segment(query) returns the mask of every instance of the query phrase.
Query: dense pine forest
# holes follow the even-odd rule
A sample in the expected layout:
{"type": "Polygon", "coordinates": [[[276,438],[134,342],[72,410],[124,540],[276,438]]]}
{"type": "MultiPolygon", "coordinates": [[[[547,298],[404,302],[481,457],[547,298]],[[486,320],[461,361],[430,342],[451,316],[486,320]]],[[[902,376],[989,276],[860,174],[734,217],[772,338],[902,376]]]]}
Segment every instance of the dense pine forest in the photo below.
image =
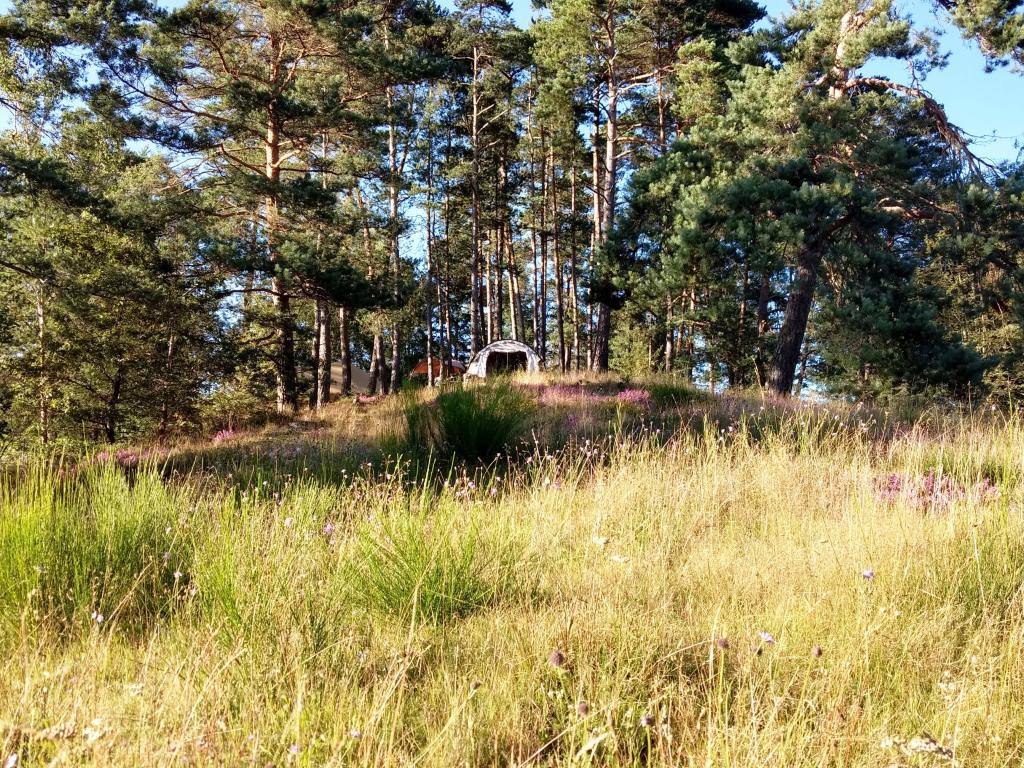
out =
{"type": "MultiPolygon", "coordinates": [[[[340,393],[349,394],[353,367],[367,373],[370,393],[396,391],[415,378],[431,385],[496,338],[529,343],[549,371],[616,370],[628,376],[659,370],[715,390],[757,387],[780,394],[830,393],[880,402],[906,393],[946,399],[1016,398],[1024,381],[1020,256],[1024,247],[1024,168],[986,162],[920,82],[946,59],[933,36],[883,0],[802,2],[770,21],[754,0],[551,0],[539,3],[529,29],[516,27],[505,0],[461,0],[445,8],[425,0],[196,0],[172,9],[148,0],[17,0],[0,20],[0,106],[6,115],[0,150],[0,394],[5,435],[25,442],[114,441],[193,432],[327,403],[332,365],[341,367],[340,393]],[[876,75],[872,67],[885,58],[907,66],[904,81],[876,75]]],[[[1020,67],[1024,58],[1020,10],[1005,0],[945,0],[933,11],[978,45],[993,67],[1020,67]]]]}

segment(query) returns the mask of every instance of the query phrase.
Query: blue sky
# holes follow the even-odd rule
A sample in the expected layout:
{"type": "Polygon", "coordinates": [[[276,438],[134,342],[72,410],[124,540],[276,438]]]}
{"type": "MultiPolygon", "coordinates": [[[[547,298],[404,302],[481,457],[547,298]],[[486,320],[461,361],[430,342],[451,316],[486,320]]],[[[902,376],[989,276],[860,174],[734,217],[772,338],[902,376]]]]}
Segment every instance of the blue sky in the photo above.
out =
{"type": "MultiPolygon", "coordinates": [[[[948,66],[929,75],[923,84],[946,109],[951,121],[976,138],[975,149],[977,154],[994,161],[1015,159],[1024,145],[1024,75],[1004,68],[991,73],[985,73],[983,59],[974,44],[963,41],[959,34],[932,11],[930,0],[897,0],[898,7],[911,14],[919,26],[939,29],[941,33],[942,49],[951,54],[948,66]]],[[[877,61],[869,64],[865,69],[869,74],[879,74],[907,82],[907,72],[893,62],[877,61]]],[[[513,0],[515,21],[522,26],[528,25],[532,13],[530,0],[513,0]]],[[[789,7],[788,0],[763,0],[770,16],[782,14],[789,7]]],[[[9,0],[0,0],[0,12],[6,11],[10,5],[9,0]]],[[[183,0],[167,0],[167,5],[177,5],[183,0]]],[[[5,121],[4,116],[0,116],[0,127],[5,121]]]]}
{"type": "MultiPolygon", "coordinates": [[[[976,46],[963,40],[958,32],[933,11],[929,0],[896,0],[897,8],[911,15],[918,26],[939,30],[942,51],[951,53],[947,67],[931,73],[922,85],[946,108],[951,121],[976,138],[975,151],[984,158],[996,161],[1015,159],[1024,144],[1024,73],[1015,73],[1005,68],[986,74],[984,60],[976,46]]],[[[865,68],[865,73],[883,75],[904,82],[908,82],[908,74],[903,67],[892,62],[878,61],[865,68]]],[[[515,20],[523,27],[529,23],[531,15],[531,0],[513,0],[515,20]]],[[[759,0],[766,8],[770,17],[784,14],[790,6],[788,0],[759,0]]]]}

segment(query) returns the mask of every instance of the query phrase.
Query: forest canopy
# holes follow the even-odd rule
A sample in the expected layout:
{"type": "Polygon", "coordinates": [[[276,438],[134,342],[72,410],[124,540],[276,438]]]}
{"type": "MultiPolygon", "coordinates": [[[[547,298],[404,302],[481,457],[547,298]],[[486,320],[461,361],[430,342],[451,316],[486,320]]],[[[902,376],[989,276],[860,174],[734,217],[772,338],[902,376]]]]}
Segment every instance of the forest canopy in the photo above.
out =
{"type": "MultiPolygon", "coordinates": [[[[540,3],[528,30],[514,25],[505,0],[458,0],[451,7],[424,0],[193,0],[171,10],[151,0],[16,0],[0,23],[0,337],[0,433],[30,441],[106,441],[185,433],[329,402],[333,365],[348,395],[353,367],[368,371],[370,392],[398,391],[423,359],[429,385],[495,339],[523,340],[554,372],[615,369],[630,377],[657,370],[712,388],[760,388],[785,397],[813,391],[877,401],[908,393],[1010,401],[1024,392],[1021,258],[1024,253],[1024,165],[984,162],[918,77],[946,62],[933,36],[885,0],[806,0],[772,21],[753,0],[552,0],[540,3]],[[882,58],[907,65],[903,82],[875,73],[882,58]]],[[[941,2],[934,10],[980,47],[991,67],[1024,67],[1024,12],[1019,2],[941,2]]]]}

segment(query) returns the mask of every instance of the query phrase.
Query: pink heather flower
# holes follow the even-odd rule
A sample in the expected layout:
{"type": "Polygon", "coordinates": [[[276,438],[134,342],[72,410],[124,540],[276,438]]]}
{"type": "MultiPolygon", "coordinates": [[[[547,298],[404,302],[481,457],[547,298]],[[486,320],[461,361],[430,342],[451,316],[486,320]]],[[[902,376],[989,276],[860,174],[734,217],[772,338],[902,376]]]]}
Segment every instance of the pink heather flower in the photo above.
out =
{"type": "Polygon", "coordinates": [[[327,522],[324,526],[323,531],[324,535],[331,536],[334,532],[336,528],[335,524],[331,522],[327,522]]]}
{"type": "Polygon", "coordinates": [[[238,433],[231,429],[223,429],[214,434],[210,441],[216,444],[236,438],[238,433]]]}
{"type": "Polygon", "coordinates": [[[635,388],[620,391],[617,396],[617,401],[639,405],[646,405],[650,402],[651,396],[647,390],[635,388]]]}
{"type": "Polygon", "coordinates": [[[891,474],[876,481],[876,495],[880,502],[887,503],[894,503],[901,500],[923,511],[931,509],[942,509],[958,501],[971,501],[981,503],[991,502],[999,498],[1000,490],[987,478],[983,478],[972,486],[968,486],[947,475],[930,470],[926,475],[916,477],[891,474]]]}

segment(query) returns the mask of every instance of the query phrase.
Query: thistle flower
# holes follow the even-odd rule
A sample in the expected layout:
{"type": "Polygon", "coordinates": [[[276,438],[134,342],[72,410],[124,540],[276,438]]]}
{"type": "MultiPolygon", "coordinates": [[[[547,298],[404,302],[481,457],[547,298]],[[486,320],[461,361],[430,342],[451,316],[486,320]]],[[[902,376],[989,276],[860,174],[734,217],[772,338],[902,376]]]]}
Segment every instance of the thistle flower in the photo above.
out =
{"type": "Polygon", "coordinates": [[[548,660],[549,663],[556,668],[561,668],[565,666],[566,662],[566,657],[561,651],[556,649],[549,655],[548,660]]]}

